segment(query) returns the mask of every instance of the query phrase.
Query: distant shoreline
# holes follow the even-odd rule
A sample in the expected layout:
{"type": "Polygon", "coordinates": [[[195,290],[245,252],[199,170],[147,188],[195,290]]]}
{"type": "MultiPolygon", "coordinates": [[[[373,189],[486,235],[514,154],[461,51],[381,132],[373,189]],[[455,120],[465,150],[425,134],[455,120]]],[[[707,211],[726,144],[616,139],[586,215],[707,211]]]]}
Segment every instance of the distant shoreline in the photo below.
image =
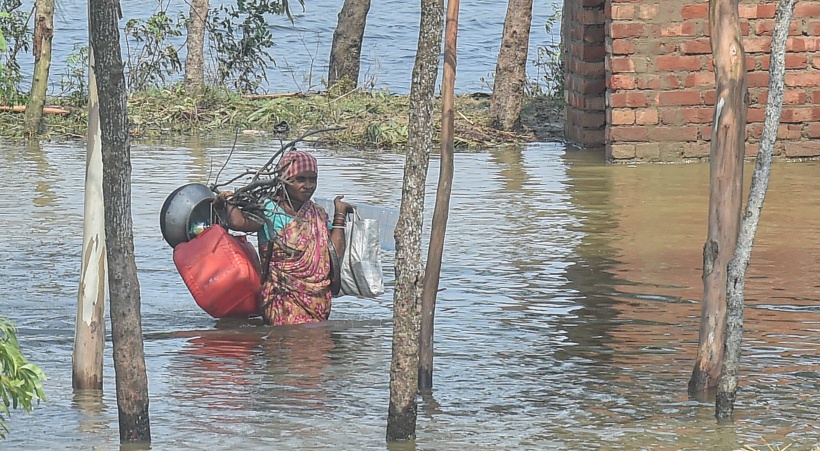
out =
{"type": "MultiPolygon", "coordinates": [[[[293,93],[245,96],[229,92],[212,90],[196,98],[186,96],[180,88],[169,88],[130,95],[127,103],[132,140],[179,136],[233,136],[237,134],[259,136],[273,136],[273,126],[283,121],[289,125],[288,136],[292,138],[311,130],[339,127],[344,129],[316,137],[323,143],[333,146],[379,149],[402,150],[407,141],[407,120],[409,109],[409,96],[377,91],[352,90],[347,92],[293,93]]],[[[458,149],[473,149],[496,145],[562,140],[562,102],[544,97],[528,97],[522,115],[522,129],[517,132],[498,131],[488,126],[489,95],[479,93],[456,96],[455,144],[458,149]]],[[[85,140],[87,125],[87,106],[70,103],[67,99],[53,98],[46,103],[58,114],[44,114],[41,139],[56,141],[70,141],[85,140]]],[[[11,140],[25,139],[22,113],[0,111],[0,134],[11,140]]],[[[440,114],[437,106],[434,119],[435,130],[440,129],[440,114]]]]}

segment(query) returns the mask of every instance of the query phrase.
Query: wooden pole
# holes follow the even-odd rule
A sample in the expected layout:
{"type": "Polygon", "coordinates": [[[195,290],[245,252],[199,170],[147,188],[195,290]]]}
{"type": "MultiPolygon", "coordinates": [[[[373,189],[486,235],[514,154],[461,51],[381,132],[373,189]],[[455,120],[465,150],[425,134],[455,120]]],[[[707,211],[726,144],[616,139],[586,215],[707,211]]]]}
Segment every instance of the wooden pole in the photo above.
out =
{"type": "Polygon", "coordinates": [[[788,37],[795,0],[781,0],[778,6],[771,43],[771,57],[768,99],[766,104],[764,128],[753,175],[745,214],[742,219],[740,232],[734,254],[728,268],[727,298],[728,302],[725,347],[725,354],[716,399],[716,419],[721,420],[732,419],[739,377],[738,372],[743,332],[745,273],[749,263],[755,236],[769,181],[774,145],[778,132],[783,103],[786,43],[788,37]]]}
{"type": "MultiPolygon", "coordinates": [[[[49,114],[66,115],[70,113],[70,111],[61,107],[50,106],[42,107],[42,114],[49,114]]],[[[28,107],[24,105],[17,105],[13,106],[0,106],[0,111],[5,112],[24,113],[28,111],[28,107]]]]}
{"type": "Polygon", "coordinates": [[[717,387],[723,361],[726,317],[726,300],[727,268],[735,248],[739,231],[743,190],[743,165],[744,161],[747,105],[747,70],[740,26],[738,0],[711,0],[709,4],[709,25],[714,62],[716,86],[716,96],[711,141],[710,166],[710,190],[707,239],[704,245],[702,278],[704,289],[700,324],[698,352],[689,385],[689,395],[695,398],[703,399],[717,387]]]}
{"type": "Polygon", "coordinates": [[[444,65],[442,87],[442,120],[440,170],[435,207],[432,222],[430,242],[423,284],[421,314],[419,378],[419,390],[426,391],[432,389],[434,319],[437,293],[439,286],[441,266],[449,209],[454,168],[453,160],[454,148],[454,89],[457,61],[457,43],[459,0],[449,0],[446,19],[444,65]]]}
{"type": "Polygon", "coordinates": [[[105,331],[105,304],[107,296],[107,265],[105,231],[105,218],[103,194],[103,171],[99,107],[93,49],[89,44],[89,99],[83,227],[83,245],[72,367],[72,384],[74,389],[86,389],[103,390],[103,355],[105,331]]]}

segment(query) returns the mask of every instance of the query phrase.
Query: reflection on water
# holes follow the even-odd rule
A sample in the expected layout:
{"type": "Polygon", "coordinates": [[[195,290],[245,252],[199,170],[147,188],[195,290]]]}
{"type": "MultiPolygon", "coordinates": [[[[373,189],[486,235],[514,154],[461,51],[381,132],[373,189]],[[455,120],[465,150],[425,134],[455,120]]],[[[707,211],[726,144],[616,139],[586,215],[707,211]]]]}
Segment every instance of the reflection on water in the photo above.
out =
{"type": "MultiPolygon", "coordinates": [[[[118,429],[115,427],[111,427],[109,418],[104,414],[109,410],[103,398],[104,391],[100,390],[75,390],[73,396],[71,406],[74,409],[80,414],[78,432],[83,435],[101,435],[118,434],[118,429]]],[[[116,411],[116,405],[112,408],[116,411]]]]}
{"type": "MultiPolygon", "coordinates": [[[[420,398],[418,438],[413,444],[384,444],[389,381],[393,255],[385,254],[387,293],[377,299],[335,298],[330,322],[318,325],[272,328],[255,321],[214,320],[197,307],[176,271],[158,224],[158,211],[166,196],[179,185],[211,179],[230,153],[231,142],[204,142],[133,147],[133,204],[137,262],[140,277],[154,449],[458,449],[731,449],[767,443],[806,449],[820,442],[817,394],[820,384],[820,288],[812,278],[820,269],[816,256],[820,250],[819,163],[776,163],[749,270],[741,384],[734,426],[717,427],[712,406],[687,399],[686,386],[696,350],[699,313],[701,248],[705,238],[708,191],[708,164],[609,166],[593,155],[566,151],[554,143],[455,155],[456,170],[437,310],[433,394],[420,398]]],[[[0,190],[16,194],[1,198],[0,280],[6,294],[2,313],[17,322],[24,352],[47,372],[47,400],[29,416],[15,412],[11,419],[10,449],[119,449],[111,347],[107,342],[105,386],[103,393],[71,393],[71,353],[82,234],[82,193],[85,159],[83,146],[45,145],[41,148],[0,145],[0,190]]],[[[316,150],[321,172],[317,198],[345,194],[348,201],[396,209],[400,200],[403,156],[362,151],[316,150]]],[[[222,177],[262,165],[275,145],[243,139],[222,177]]],[[[427,205],[432,212],[438,160],[431,161],[427,205]]]]}

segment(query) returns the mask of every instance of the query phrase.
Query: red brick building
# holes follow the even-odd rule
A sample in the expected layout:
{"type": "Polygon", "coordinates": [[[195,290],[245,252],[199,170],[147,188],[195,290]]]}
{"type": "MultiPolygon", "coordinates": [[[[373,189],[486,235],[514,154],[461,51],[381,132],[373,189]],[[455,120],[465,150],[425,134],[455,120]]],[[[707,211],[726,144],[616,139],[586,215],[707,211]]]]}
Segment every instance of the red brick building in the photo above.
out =
{"type": "MultiPolygon", "coordinates": [[[[564,0],[563,40],[565,44],[566,104],[565,138],[571,143],[584,148],[602,150],[611,161],[678,161],[708,157],[715,91],[708,23],[708,0],[564,0]]],[[[784,106],[774,155],[785,158],[820,157],[820,1],[797,1],[787,44],[784,106]]],[[[777,0],[741,0],[739,9],[747,59],[749,100],[746,155],[756,155],[762,131],[767,96],[770,43],[777,0]]]]}

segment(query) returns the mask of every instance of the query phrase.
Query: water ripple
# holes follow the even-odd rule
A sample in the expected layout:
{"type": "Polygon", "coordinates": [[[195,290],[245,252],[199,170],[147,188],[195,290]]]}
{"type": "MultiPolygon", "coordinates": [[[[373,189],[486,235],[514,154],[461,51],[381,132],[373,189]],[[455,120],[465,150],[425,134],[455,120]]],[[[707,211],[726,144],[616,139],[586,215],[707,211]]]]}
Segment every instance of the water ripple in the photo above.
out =
{"type": "MultiPolygon", "coordinates": [[[[456,155],[456,173],[436,312],[434,393],[420,397],[417,449],[735,449],[761,440],[809,447],[820,440],[815,402],[820,367],[820,314],[816,287],[804,274],[817,272],[815,232],[820,221],[820,202],[805,194],[817,192],[816,163],[777,166],[766,210],[778,213],[762,220],[748,279],[741,386],[736,409],[742,415],[731,428],[716,427],[712,405],[690,401],[685,394],[697,343],[705,198],[709,194],[693,181],[703,181],[708,165],[612,167],[549,144],[456,155]]],[[[286,448],[383,449],[389,390],[392,325],[393,254],[385,253],[386,293],[376,299],[336,298],[330,322],[316,326],[275,328],[261,326],[260,321],[214,320],[196,306],[173,265],[171,248],[162,240],[157,215],[164,198],[178,185],[211,179],[231,150],[229,141],[195,145],[139,144],[132,150],[134,231],[151,402],[153,445],[159,449],[286,448]]],[[[3,312],[17,323],[24,352],[50,376],[45,386],[49,399],[28,416],[14,414],[6,446],[24,449],[119,449],[111,342],[106,340],[104,393],[88,399],[71,394],[70,373],[82,231],[83,149],[78,146],[44,146],[42,150],[10,148],[0,154],[0,182],[8,192],[24,185],[17,199],[1,199],[0,272],[6,294],[3,312]]],[[[398,209],[404,160],[402,155],[316,149],[321,175],[317,198],[345,194],[347,200],[398,209]]],[[[222,177],[266,162],[270,145],[242,140],[222,177]]],[[[427,214],[432,211],[438,159],[432,156],[426,201],[427,214]]],[[[424,222],[425,244],[430,232],[430,216],[424,222]]]]}

